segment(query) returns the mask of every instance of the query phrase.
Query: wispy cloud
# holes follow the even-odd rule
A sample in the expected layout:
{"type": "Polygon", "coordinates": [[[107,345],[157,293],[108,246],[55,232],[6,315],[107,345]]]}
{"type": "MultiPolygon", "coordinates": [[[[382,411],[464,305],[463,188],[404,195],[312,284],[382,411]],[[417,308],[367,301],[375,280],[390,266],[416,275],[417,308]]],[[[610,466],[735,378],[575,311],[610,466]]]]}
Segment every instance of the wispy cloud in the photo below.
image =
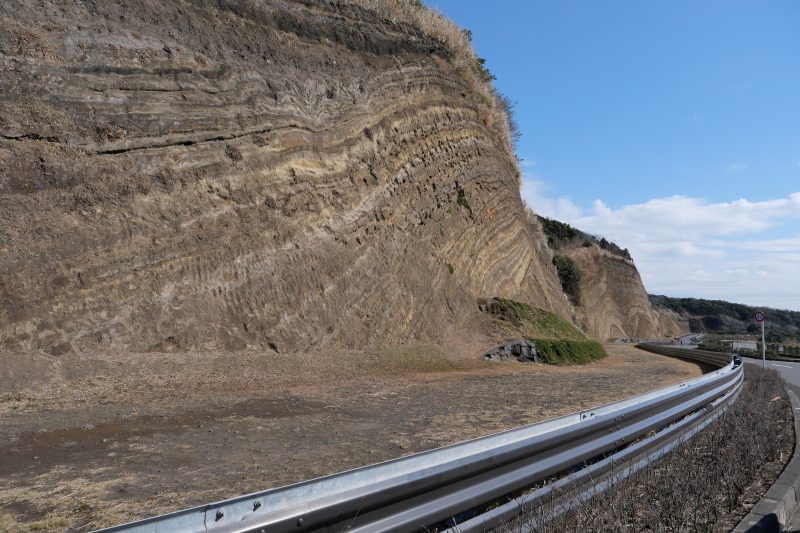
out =
{"type": "Polygon", "coordinates": [[[764,201],[741,199],[730,202],[710,202],[703,199],[677,195],[614,208],[597,199],[590,208],[583,209],[567,197],[551,198],[546,181],[526,174],[521,194],[536,213],[568,222],[586,232],[604,236],[631,250],[649,293],[724,299],[756,305],[766,305],[800,310],[800,191],[786,197],[764,201]]]}
{"type": "Polygon", "coordinates": [[[581,216],[581,210],[567,197],[553,198],[547,193],[552,189],[546,182],[537,179],[527,172],[522,182],[522,195],[527,204],[533,208],[537,214],[547,217],[563,220],[581,216]]]}
{"type": "Polygon", "coordinates": [[[725,168],[726,173],[733,174],[741,173],[747,171],[749,168],[749,166],[741,163],[729,163],[725,168]]]}

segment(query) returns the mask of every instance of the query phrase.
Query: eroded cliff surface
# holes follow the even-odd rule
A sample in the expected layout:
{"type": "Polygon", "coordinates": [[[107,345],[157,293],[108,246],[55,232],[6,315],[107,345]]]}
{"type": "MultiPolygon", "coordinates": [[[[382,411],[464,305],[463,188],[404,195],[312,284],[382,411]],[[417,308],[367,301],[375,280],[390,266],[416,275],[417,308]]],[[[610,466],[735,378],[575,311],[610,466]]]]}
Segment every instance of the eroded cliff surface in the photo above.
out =
{"type": "Polygon", "coordinates": [[[54,355],[73,351],[271,348],[282,352],[323,345],[354,347],[385,339],[443,339],[457,332],[477,312],[477,297],[505,296],[567,316],[566,305],[539,226],[527,218],[518,190],[517,170],[498,102],[469,66],[471,58],[419,24],[395,17],[378,2],[204,0],[96,2],[14,0],[0,4],[0,348],[13,351],[45,350],[54,355]]]}
{"type": "Polygon", "coordinates": [[[577,308],[579,321],[591,336],[601,340],[625,338],[651,339],[679,335],[682,330],[674,318],[665,313],[658,313],[652,308],[640,276],[633,261],[603,249],[595,245],[587,247],[572,248],[564,252],[574,261],[581,273],[580,292],[580,302],[577,308]]]}
{"type": "Polygon", "coordinates": [[[562,287],[575,308],[577,322],[585,329],[586,333],[599,340],[622,338],[648,339],[674,336],[682,333],[684,328],[678,323],[677,314],[653,308],[644,287],[640,276],[629,251],[604,238],[591,235],[562,222],[544,217],[537,217],[546,234],[549,246],[554,250],[554,263],[558,269],[562,287]]]}

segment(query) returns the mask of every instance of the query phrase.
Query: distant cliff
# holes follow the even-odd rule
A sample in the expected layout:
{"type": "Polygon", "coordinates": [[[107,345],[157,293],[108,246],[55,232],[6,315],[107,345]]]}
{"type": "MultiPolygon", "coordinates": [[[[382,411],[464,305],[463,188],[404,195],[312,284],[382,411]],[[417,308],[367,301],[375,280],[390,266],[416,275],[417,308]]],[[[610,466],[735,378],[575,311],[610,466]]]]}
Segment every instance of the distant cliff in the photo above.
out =
{"type": "Polygon", "coordinates": [[[672,312],[653,310],[637,269],[628,251],[605,239],[588,234],[559,221],[540,217],[540,221],[548,237],[549,244],[554,250],[554,257],[565,291],[575,307],[576,320],[588,334],[600,340],[626,337],[631,338],[655,338],[675,336],[684,331],[672,312]]]}
{"type": "MultiPolygon", "coordinates": [[[[356,348],[375,342],[411,339],[443,340],[461,331],[477,311],[478,298],[504,296],[569,317],[570,313],[539,225],[528,218],[520,198],[518,173],[504,101],[496,94],[465,33],[416,2],[239,0],[92,2],[39,2],[13,0],[0,3],[0,345],[4,351],[44,350],[53,355],[96,350],[271,349],[282,352],[328,345],[356,348]]],[[[627,331],[635,316],[591,326],[599,333],[627,331]]],[[[642,315],[633,330],[649,333],[642,315]]]]}

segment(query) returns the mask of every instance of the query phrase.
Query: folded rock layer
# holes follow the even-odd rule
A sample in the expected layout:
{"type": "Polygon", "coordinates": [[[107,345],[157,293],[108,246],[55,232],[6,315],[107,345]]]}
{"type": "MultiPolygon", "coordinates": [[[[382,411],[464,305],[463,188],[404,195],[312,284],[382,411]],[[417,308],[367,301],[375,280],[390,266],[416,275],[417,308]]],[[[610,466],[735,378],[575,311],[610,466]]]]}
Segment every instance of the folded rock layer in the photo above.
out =
{"type": "Polygon", "coordinates": [[[564,252],[573,260],[581,273],[580,292],[580,302],[577,308],[579,320],[589,335],[602,341],[619,338],[653,339],[681,335],[684,331],[674,318],[667,313],[660,312],[651,306],[639,273],[632,261],[626,258],[602,249],[597,245],[583,247],[572,247],[564,252]]]}
{"type": "Polygon", "coordinates": [[[450,48],[415,25],[387,18],[364,2],[205,0],[98,2],[11,0],[0,7],[0,348],[14,351],[45,350],[54,355],[73,351],[271,348],[280,352],[327,345],[357,348],[377,341],[415,339],[441,341],[459,332],[477,311],[476,297],[503,296],[569,316],[540,226],[527,215],[519,194],[516,162],[488,110],[492,108],[450,48]]]}

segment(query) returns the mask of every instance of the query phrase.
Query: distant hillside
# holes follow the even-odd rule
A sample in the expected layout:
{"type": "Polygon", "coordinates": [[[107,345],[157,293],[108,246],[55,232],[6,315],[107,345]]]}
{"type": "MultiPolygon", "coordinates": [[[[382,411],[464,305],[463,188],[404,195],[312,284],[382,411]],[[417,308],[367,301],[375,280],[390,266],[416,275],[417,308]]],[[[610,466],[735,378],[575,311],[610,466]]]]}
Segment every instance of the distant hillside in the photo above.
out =
{"type": "Polygon", "coordinates": [[[687,320],[691,332],[734,333],[754,333],[758,331],[758,326],[752,317],[757,310],[763,310],[767,316],[766,326],[770,332],[770,336],[777,339],[798,335],[800,331],[800,312],[762,307],[756,307],[719,300],[708,300],[692,298],[673,298],[661,295],[648,295],[651,303],[655,309],[666,309],[677,313],[683,320],[687,320]]]}

